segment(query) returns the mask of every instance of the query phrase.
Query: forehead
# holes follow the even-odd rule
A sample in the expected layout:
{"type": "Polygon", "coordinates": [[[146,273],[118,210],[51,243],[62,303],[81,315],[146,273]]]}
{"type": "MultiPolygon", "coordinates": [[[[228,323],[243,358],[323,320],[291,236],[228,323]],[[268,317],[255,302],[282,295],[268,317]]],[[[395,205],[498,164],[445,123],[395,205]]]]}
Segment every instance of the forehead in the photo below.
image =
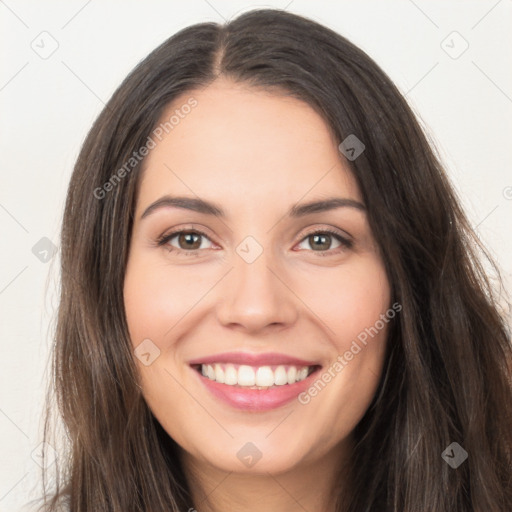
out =
{"type": "Polygon", "coordinates": [[[158,126],[164,127],[171,118],[173,122],[167,124],[167,130],[161,130],[161,140],[155,139],[156,145],[146,157],[140,189],[140,200],[149,201],[164,193],[177,192],[209,197],[220,192],[227,201],[229,196],[256,200],[296,202],[305,195],[332,195],[333,191],[360,200],[360,195],[353,177],[326,122],[310,105],[295,98],[278,93],[265,91],[222,79],[203,89],[188,92],[177,98],[166,108],[158,126]],[[195,103],[193,108],[183,107],[195,103]]]}

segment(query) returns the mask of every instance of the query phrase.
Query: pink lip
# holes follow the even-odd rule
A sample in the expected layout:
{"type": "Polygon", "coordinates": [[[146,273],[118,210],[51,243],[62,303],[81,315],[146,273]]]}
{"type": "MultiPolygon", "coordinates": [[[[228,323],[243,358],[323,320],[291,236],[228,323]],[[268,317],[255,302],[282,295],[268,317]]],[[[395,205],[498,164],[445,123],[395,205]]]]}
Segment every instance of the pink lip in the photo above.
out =
{"type": "Polygon", "coordinates": [[[312,366],[320,364],[315,361],[309,361],[277,353],[269,353],[253,354],[238,352],[228,352],[199,358],[189,361],[190,365],[208,364],[217,363],[228,363],[241,365],[258,366],[286,365],[301,366],[312,366]]]}
{"type": "Polygon", "coordinates": [[[208,390],[215,396],[234,408],[256,412],[272,410],[282,406],[294,400],[300,393],[304,391],[311,385],[312,379],[316,377],[317,371],[313,372],[310,376],[303,380],[290,385],[277,386],[264,390],[245,388],[238,386],[231,386],[213,381],[203,376],[198,372],[194,370],[198,377],[208,390]]]}
{"type": "MultiPolygon", "coordinates": [[[[290,384],[259,390],[245,387],[222,384],[204,377],[197,369],[192,369],[202,383],[214,396],[234,408],[256,412],[272,410],[282,406],[292,401],[302,392],[308,388],[316,377],[318,371],[315,371],[304,380],[290,384]]],[[[190,366],[197,366],[201,364],[224,363],[229,363],[237,365],[262,366],[291,365],[300,367],[309,366],[320,366],[317,362],[300,359],[277,353],[254,354],[230,352],[218,354],[189,361],[190,366]]]]}

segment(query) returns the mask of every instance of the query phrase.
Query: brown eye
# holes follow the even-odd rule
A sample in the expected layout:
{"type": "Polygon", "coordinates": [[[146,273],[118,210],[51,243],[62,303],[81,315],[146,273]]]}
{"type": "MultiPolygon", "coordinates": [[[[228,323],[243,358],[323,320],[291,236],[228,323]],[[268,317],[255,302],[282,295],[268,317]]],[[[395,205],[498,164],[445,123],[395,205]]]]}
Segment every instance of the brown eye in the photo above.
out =
{"type": "Polygon", "coordinates": [[[199,249],[201,245],[201,239],[202,235],[192,232],[184,232],[177,235],[178,246],[182,249],[187,250],[199,249]]]}
{"type": "Polygon", "coordinates": [[[352,247],[352,241],[345,238],[338,233],[327,230],[320,230],[309,234],[304,237],[299,246],[305,243],[310,247],[305,247],[305,249],[309,249],[322,255],[333,254],[338,252],[343,249],[352,247]],[[336,246],[332,247],[333,242],[338,244],[336,246]]]}
{"type": "Polygon", "coordinates": [[[211,240],[203,233],[193,230],[184,230],[180,231],[177,231],[164,236],[158,241],[158,246],[165,246],[170,251],[184,252],[185,253],[190,252],[199,253],[199,249],[209,249],[208,244],[204,245],[205,240],[212,244],[211,240]]]}
{"type": "Polygon", "coordinates": [[[332,242],[332,238],[331,235],[325,234],[314,234],[308,236],[308,240],[313,250],[329,250],[332,242]]]}

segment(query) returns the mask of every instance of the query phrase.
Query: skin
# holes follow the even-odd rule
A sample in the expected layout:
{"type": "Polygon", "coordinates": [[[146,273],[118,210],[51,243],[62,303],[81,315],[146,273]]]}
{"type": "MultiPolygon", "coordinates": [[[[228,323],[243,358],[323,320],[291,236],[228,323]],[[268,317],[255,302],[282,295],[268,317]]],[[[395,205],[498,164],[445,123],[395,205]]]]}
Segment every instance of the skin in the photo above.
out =
{"type": "Polygon", "coordinates": [[[305,406],[296,400],[271,411],[258,412],[235,409],[215,398],[203,385],[187,362],[196,358],[232,351],[256,353],[275,352],[320,362],[324,371],[349,349],[356,337],[390,308],[390,286],[364,210],[344,207],[292,219],[285,214],[291,206],[334,196],[362,202],[360,191],[324,120],[306,102],[219,79],[206,88],[188,93],[171,104],[162,121],[193,96],[199,103],[148,154],[140,184],[124,288],[126,313],[133,348],[149,338],[161,354],[147,367],[137,359],[144,398],[165,431],[181,446],[183,466],[192,490],[195,506],[199,511],[242,510],[296,511],[299,504],[310,512],[335,510],[331,492],[344,462],[350,457],[353,429],[365,413],[375,393],[382,370],[385,351],[387,325],[305,406]],[[175,207],[157,208],[141,219],[147,207],[166,194],[199,198],[219,204],[226,212],[226,219],[175,207]],[[156,241],[175,228],[206,232],[192,251],[176,236],[163,247],[156,241]],[[349,249],[330,237],[318,250],[309,232],[332,228],[354,243],[349,249]],[[253,263],[247,263],[235,249],[250,234],[264,251],[253,263]],[[249,469],[235,455],[249,441],[261,451],[263,457],[249,469]]]}

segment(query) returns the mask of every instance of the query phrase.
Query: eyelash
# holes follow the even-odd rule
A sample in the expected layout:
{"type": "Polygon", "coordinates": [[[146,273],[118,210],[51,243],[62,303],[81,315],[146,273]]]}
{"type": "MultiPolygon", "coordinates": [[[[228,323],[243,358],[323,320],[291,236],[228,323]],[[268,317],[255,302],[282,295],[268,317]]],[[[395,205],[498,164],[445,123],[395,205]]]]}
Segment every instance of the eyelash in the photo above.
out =
{"type": "MultiPolygon", "coordinates": [[[[196,229],[180,229],[164,235],[158,238],[157,243],[158,247],[164,246],[170,252],[176,252],[186,256],[199,256],[201,249],[189,250],[179,249],[166,244],[171,240],[181,234],[192,234],[199,235],[206,238],[211,241],[209,236],[205,233],[196,229]]],[[[316,251],[310,250],[321,257],[330,256],[338,253],[345,249],[350,249],[354,246],[352,241],[342,236],[337,232],[327,229],[319,229],[305,234],[299,243],[311,236],[319,234],[329,235],[336,239],[341,244],[338,248],[325,251],[316,251]]]]}

